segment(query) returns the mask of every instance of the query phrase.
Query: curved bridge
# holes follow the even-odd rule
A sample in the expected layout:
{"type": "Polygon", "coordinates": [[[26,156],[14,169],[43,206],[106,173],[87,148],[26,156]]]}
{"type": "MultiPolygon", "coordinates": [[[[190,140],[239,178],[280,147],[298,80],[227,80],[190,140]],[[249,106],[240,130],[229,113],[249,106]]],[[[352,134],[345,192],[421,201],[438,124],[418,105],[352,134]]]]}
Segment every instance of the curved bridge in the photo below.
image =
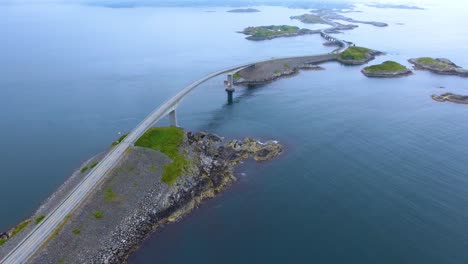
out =
{"type": "MultiPolygon", "coordinates": [[[[209,74],[186,87],[151,113],[119,144],[103,158],[96,167],[91,170],[88,174],[48,216],[38,225],[8,254],[4,257],[0,263],[7,264],[25,263],[50,237],[60,224],[64,222],[83,201],[90,195],[93,190],[105,177],[124,155],[127,149],[131,146],[151,127],[163,118],[168,115],[172,126],[177,126],[176,109],[181,102],[189,93],[202,84],[215,77],[225,74],[232,74],[237,71],[256,64],[278,60],[308,57],[309,56],[291,57],[277,58],[239,65],[225,69],[209,74]]],[[[349,43],[344,41],[339,41],[344,45],[331,53],[317,56],[320,57],[326,56],[333,58],[337,53],[342,51],[349,47],[349,43]]],[[[322,31],[322,38],[326,36],[330,38],[332,37],[322,31]]],[[[311,58],[316,56],[310,56],[311,58]]]]}

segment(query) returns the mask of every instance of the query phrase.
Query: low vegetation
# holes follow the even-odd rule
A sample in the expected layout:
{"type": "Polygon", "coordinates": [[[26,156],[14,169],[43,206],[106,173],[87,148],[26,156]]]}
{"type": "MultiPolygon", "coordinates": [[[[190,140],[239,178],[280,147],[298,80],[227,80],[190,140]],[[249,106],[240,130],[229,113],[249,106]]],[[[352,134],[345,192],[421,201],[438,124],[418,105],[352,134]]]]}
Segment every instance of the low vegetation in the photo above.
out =
{"type": "Polygon", "coordinates": [[[90,167],[86,166],[82,168],[81,168],[80,172],[81,170],[81,174],[82,173],[86,172],[89,168],[90,167]]]}
{"type": "Polygon", "coordinates": [[[0,239],[0,246],[4,245],[7,241],[25,229],[31,222],[31,220],[29,219],[22,222],[14,228],[11,232],[11,236],[8,238],[6,238],[0,239]]]}
{"type": "Polygon", "coordinates": [[[91,169],[97,166],[98,164],[98,162],[95,162],[91,164],[90,167],[91,169]]]}
{"type": "Polygon", "coordinates": [[[381,64],[371,66],[364,68],[364,70],[371,73],[386,72],[397,72],[409,70],[404,66],[396,62],[392,61],[386,61],[381,64]]]}
{"type": "Polygon", "coordinates": [[[98,210],[99,211],[93,211],[92,214],[96,219],[101,219],[103,216],[103,212],[98,210]]]}
{"type": "Polygon", "coordinates": [[[237,80],[241,78],[242,77],[240,73],[238,72],[236,72],[233,76],[234,79],[237,80]]]}
{"type": "Polygon", "coordinates": [[[41,214],[43,215],[39,215],[35,220],[35,223],[36,225],[40,223],[45,217],[45,215],[41,214]]]}
{"type": "Polygon", "coordinates": [[[256,40],[270,39],[284,36],[291,36],[307,34],[315,33],[316,31],[311,30],[307,29],[302,29],[296,26],[282,25],[270,25],[272,26],[267,26],[249,27],[245,29],[241,33],[251,36],[247,39],[256,40]]]}
{"type": "Polygon", "coordinates": [[[368,53],[372,51],[371,50],[367,48],[354,46],[356,47],[350,47],[343,52],[339,54],[339,58],[340,58],[343,60],[348,60],[359,61],[366,60],[368,57],[368,53]]]}
{"type": "Polygon", "coordinates": [[[128,135],[128,133],[124,134],[121,136],[115,141],[111,144],[111,146],[115,146],[121,143],[128,135]]]}
{"type": "Polygon", "coordinates": [[[79,229],[74,229],[72,232],[76,235],[80,234],[81,232],[81,230],[79,229]]]}
{"type": "Polygon", "coordinates": [[[304,14],[302,15],[289,17],[292,19],[296,19],[299,20],[304,23],[313,24],[322,24],[326,22],[320,17],[320,16],[312,14],[304,14]]]}
{"type": "Polygon", "coordinates": [[[156,127],[149,130],[135,142],[135,146],[148,148],[160,151],[172,159],[172,163],[165,165],[162,177],[163,182],[170,185],[174,183],[187,167],[190,162],[179,152],[179,148],[183,142],[184,138],[184,133],[183,129],[175,127],[156,127]]]}
{"type": "Polygon", "coordinates": [[[116,193],[113,191],[111,187],[109,187],[105,189],[104,200],[108,202],[117,201],[117,197],[118,197],[116,193]]]}
{"type": "Polygon", "coordinates": [[[428,57],[417,58],[416,62],[428,67],[433,68],[439,70],[447,70],[453,68],[454,66],[448,63],[444,62],[443,61],[428,57]]]}

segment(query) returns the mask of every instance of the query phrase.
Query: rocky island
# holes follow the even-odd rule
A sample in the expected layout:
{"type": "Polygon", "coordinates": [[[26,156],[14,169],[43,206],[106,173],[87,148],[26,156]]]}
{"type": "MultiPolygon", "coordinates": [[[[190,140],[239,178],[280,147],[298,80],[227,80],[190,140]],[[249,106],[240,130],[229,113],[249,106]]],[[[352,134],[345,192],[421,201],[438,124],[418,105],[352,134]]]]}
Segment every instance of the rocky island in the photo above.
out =
{"type": "Polygon", "coordinates": [[[446,102],[446,101],[455,103],[464,104],[468,104],[468,96],[459,95],[451,93],[443,93],[445,94],[437,95],[433,95],[431,96],[433,100],[440,102],[446,102]]]}
{"type": "Polygon", "coordinates": [[[336,54],[325,54],[327,55],[307,56],[283,59],[278,59],[255,64],[239,71],[234,74],[234,85],[260,85],[272,82],[273,81],[282,77],[286,77],[296,75],[301,70],[320,70],[324,69],[316,64],[336,60],[336,54]]]}
{"type": "Polygon", "coordinates": [[[243,9],[233,9],[226,12],[233,13],[255,13],[260,12],[260,10],[252,8],[247,8],[243,9]]]}
{"type": "Polygon", "coordinates": [[[267,26],[250,27],[246,28],[242,31],[238,33],[241,33],[247,35],[246,39],[251,40],[257,41],[264,40],[268,40],[280,37],[291,37],[303,35],[314,34],[320,33],[320,30],[313,30],[302,28],[302,29],[298,27],[294,26],[282,25],[279,26],[275,25],[267,26]]]}
{"type": "MultiPolygon", "coordinates": [[[[30,263],[125,263],[127,258],[151,232],[179,219],[196,207],[204,200],[215,196],[236,180],[233,173],[235,166],[243,160],[250,158],[261,162],[276,157],[283,149],[277,141],[260,142],[249,138],[242,140],[226,140],[214,134],[201,132],[197,133],[185,132],[182,128],[170,127],[159,127],[148,130],[126,153],[106,178],[93,192],[82,205],[69,215],[65,219],[53,232],[42,249],[33,256],[30,263]]],[[[0,250],[0,257],[5,255],[51,212],[57,205],[89,172],[91,167],[99,163],[106,153],[103,153],[84,163],[39,209],[34,215],[17,226],[2,234],[0,250]]],[[[120,144],[118,139],[112,146],[120,144]]]]}
{"type": "Polygon", "coordinates": [[[376,58],[375,57],[375,56],[382,55],[384,54],[382,52],[362,47],[354,46],[347,48],[344,52],[340,53],[337,57],[337,60],[346,65],[361,65],[366,63],[376,58]]]}
{"type": "Polygon", "coordinates": [[[406,67],[405,66],[393,61],[386,61],[381,64],[365,67],[362,71],[362,73],[368,77],[389,78],[391,78],[411,75],[412,73],[413,72],[406,67]]]}
{"type": "Polygon", "coordinates": [[[345,25],[337,23],[330,20],[340,20],[352,23],[367,24],[372,25],[378,27],[385,27],[389,25],[387,23],[371,21],[363,21],[344,16],[332,10],[328,9],[318,9],[320,10],[315,10],[310,14],[305,14],[298,16],[293,16],[289,18],[299,20],[304,23],[311,24],[328,24],[334,26],[341,25],[342,28],[347,29],[352,29],[358,27],[355,25],[345,25]]]}
{"type": "Polygon", "coordinates": [[[468,77],[468,70],[462,68],[451,61],[447,59],[443,58],[438,58],[422,57],[420,58],[414,58],[409,60],[410,63],[414,64],[415,69],[423,70],[427,70],[437,74],[448,75],[455,75],[463,77],[468,77]]]}

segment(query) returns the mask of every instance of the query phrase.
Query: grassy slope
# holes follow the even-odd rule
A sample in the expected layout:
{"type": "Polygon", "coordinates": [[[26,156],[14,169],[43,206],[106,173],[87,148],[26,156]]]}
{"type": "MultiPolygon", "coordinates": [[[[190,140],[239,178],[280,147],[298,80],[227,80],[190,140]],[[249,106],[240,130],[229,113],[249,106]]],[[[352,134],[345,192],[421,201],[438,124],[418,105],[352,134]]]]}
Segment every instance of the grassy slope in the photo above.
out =
{"type": "Polygon", "coordinates": [[[436,60],[432,58],[428,57],[418,58],[417,61],[419,63],[428,66],[432,68],[443,70],[448,70],[446,69],[454,68],[452,66],[436,60]]]}
{"type": "Polygon", "coordinates": [[[350,47],[340,54],[339,57],[340,58],[344,60],[354,60],[359,61],[364,60],[368,57],[367,56],[366,54],[372,50],[365,48],[355,46],[357,47],[350,47]]]}
{"type": "Polygon", "coordinates": [[[370,66],[363,69],[365,70],[372,73],[379,72],[395,72],[404,71],[408,69],[404,66],[396,62],[392,61],[386,61],[381,64],[370,66]]]}
{"type": "Polygon", "coordinates": [[[172,159],[173,162],[164,166],[164,171],[162,177],[162,181],[170,185],[174,183],[179,176],[181,176],[184,170],[187,166],[189,162],[178,150],[184,139],[184,133],[183,129],[175,127],[156,127],[149,130],[136,141],[135,145],[160,151],[172,159]]]}

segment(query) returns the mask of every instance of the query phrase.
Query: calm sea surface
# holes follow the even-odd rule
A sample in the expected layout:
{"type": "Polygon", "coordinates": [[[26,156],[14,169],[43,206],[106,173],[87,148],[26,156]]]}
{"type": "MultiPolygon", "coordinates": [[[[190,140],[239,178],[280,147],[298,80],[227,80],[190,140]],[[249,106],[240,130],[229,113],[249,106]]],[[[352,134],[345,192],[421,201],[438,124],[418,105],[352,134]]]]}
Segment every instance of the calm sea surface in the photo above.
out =
{"type": "MultiPolygon", "coordinates": [[[[262,139],[277,139],[285,145],[285,153],[275,161],[259,164],[247,162],[237,171],[238,183],[217,198],[206,203],[188,217],[155,233],[131,259],[129,263],[461,263],[468,262],[468,106],[433,102],[430,94],[448,92],[468,94],[468,81],[459,77],[437,76],[423,71],[401,79],[368,79],[360,73],[361,67],[345,67],[335,63],[326,63],[324,71],[311,71],[256,88],[237,88],[234,104],[227,105],[221,78],[212,80],[198,89],[180,108],[180,124],[189,130],[205,130],[232,138],[250,136],[262,139]]],[[[74,5],[43,5],[0,6],[0,167],[0,230],[5,230],[28,216],[85,160],[104,149],[122,132],[130,130],[153,109],[192,81],[217,69],[250,61],[282,56],[325,53],[332,49],[323,46],[319,36],[307,36],[252,43],[235,32],[251,25],[289,24],[303,26],[299,21],[289,21],[289,16],[304,14],[306,10],[271,7],[259,7],[263,12],[255,14],[224,13],[229,8],[108,8],[74,5]]],[[[429,5],[429,10],[401,10],[358,7],[363,13],[347,14],[355,18],[388,22],[390,27],[380,28],[365,25],[339,36],[354,43],[388,52],[374,62],[392,59],[406,64],[408,58],[420,56],[447,57],[468,68],[468,19],[465,8],[429,5]]]]}

